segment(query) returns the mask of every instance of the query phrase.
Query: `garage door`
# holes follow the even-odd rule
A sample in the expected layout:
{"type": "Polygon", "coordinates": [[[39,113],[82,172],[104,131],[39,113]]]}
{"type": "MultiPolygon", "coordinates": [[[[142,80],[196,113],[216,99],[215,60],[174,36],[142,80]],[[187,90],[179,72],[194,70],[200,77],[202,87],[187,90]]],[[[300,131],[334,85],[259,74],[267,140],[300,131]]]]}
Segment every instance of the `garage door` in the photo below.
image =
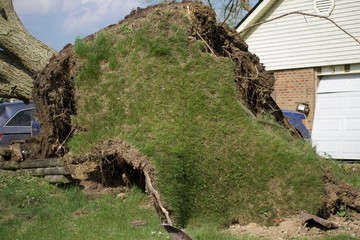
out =
{"type": "Polygon", "coordinates": [[[321,79],[318,87],[312,137],[313,144],[320,155],[331,157],[337,159],[357,160],[360,159],[360,74],[352,75],[326,76],[321,79]]]}

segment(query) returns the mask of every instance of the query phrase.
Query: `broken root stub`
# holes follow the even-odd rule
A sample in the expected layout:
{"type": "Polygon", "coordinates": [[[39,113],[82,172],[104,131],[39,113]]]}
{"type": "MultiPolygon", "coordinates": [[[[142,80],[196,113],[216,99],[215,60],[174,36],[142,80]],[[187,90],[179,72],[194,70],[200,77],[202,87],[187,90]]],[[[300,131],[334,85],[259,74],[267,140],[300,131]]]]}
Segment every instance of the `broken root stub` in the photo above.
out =
{"type": "Polygon", "coordinates": [[[334,229],[338,227],[337,225],[331,222],[317,216],[307,213],[302,213],[302,217],[301,215],[302,220],[302,224],[307,227],[317,227],[321,229],[326,230],[334,229]]]}
{"type": "Polygon", "coordinates": [[[169,233],[173,240],[192,240],[192,238],[186,234],[186,233],[179,229],[171,225],[167,224],[162,224],[162,225],[168,233],[169,233]]]}

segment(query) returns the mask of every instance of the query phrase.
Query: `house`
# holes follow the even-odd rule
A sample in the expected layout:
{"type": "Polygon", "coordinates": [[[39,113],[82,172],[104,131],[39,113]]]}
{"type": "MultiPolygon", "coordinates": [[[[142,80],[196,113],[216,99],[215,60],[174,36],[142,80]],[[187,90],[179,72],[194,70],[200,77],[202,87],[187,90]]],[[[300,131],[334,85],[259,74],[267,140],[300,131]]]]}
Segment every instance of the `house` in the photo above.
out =
{"type": "Polygon", "coordinates": [[[248,44],[249,50],[257,55],[268,70],[273,72],[276,79],[274,98],[280,108],[294,110],[299,107],[301,111],[308,104],[310,111],[308,115],[309,127],[312,132],[312,140],[319,154],[332,157],[336,159],[360,159],[360,14],[360,0],[260,0],[252,10],[237,26],[237,30],[248,44]]]}

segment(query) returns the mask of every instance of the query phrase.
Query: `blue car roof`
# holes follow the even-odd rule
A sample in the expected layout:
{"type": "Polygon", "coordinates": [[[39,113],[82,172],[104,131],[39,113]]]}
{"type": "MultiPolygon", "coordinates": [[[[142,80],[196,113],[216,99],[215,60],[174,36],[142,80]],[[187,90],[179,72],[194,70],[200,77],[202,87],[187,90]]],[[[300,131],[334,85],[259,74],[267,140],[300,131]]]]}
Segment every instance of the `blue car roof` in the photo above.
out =
{"type": "Polygon", "coordinates": [[[282,109],[282,111],[284,115],[288,120],[293,127],[299,132],[304,139],[310,139],[311,137],[309,130],[306,127],[301,120],[306,119],[306,115],[302,113],[296,111],[290,110],[286,110],[282,109]]]}
{"type": "Polygon", "coordinates": [[[306,117],[307,116],[303,113],[297,112],[299,111],[289,110],[281,109],[281,111],[282,111],[284,115],[290,115],[294,116],[301,117],[301,119],[305,119],[306,117]]]}
{"type": "Polygon", "coordinates": [[[16,101],[18,102],[9,102],[1,103],[0,106],[0,126],[4,126],[9,119],[16,113],[21,110],[26,109],[34,109],[35,107],[34,103],[30,102],[31,103],[25,103],[21,101],[16,101]]]}

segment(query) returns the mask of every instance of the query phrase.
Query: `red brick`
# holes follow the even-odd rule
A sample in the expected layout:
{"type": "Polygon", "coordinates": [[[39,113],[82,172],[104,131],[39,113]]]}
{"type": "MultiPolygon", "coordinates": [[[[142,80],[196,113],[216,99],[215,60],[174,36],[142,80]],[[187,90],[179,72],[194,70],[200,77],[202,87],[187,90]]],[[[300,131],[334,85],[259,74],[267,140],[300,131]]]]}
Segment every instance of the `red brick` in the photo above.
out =
{"type": "Polygon", "coordinates": [[[309,68],[305,69],[297,69],[277,71],[273,72],[276,79],[275,88],[275,100],[280,107],[284,109],[295,110],[298,103],[303,102],[308,103],[310,107],[310,112],[308,118],[309,127],[311,130],[312,125],[315,107],[315,84],[316,78],[315,72],[313,68],[309,68]]]}

